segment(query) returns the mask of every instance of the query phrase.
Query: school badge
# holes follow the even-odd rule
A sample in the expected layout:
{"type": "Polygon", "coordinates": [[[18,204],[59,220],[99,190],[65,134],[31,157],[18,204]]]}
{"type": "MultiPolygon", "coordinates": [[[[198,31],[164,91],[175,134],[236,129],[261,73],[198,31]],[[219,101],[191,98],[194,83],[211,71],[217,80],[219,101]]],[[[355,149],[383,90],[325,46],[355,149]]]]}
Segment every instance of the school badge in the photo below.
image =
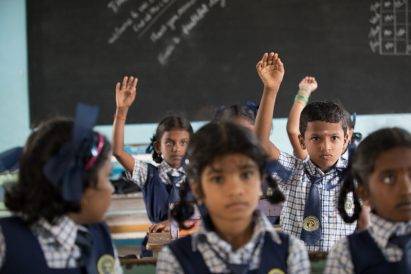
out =
{"type": "Polygon", "coordinates": [[[317,217],[313,216],[308,216],[304,219],[303,224],[303,229],[309,232],[316,231],[318,228],[319,230],[320,223],[317,217]]]}
{"type": "Polygon", "coordinates": [[[284,271],[280,269],[276,268],[271,270],[267,273],[270,274],[284,274],[284,271]]]}
{"type": "Polygon", "coordinates": [[[344,206],[346,212],[351,212],[353,208],[353,204],[354,205],[352,200],[351,199],[347,199],[344,206]]]}
{"type": "Polygon", "coordinates": [[[114,274],[115,272],[115,261],[113,256],[106,254],[99,258],[97,265],[97,269],[99,274],[114,274]]]}

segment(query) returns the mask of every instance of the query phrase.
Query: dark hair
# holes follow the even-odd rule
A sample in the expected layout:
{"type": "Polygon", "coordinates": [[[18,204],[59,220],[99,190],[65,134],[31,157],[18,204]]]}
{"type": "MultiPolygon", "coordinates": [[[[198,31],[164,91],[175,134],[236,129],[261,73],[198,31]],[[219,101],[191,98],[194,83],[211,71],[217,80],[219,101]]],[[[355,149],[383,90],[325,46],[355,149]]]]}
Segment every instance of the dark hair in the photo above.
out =
{"type": "Polygon", "coordinates": [[[318,102],[312,102],[306,105],[301,113],[299,127],[301,135],[304,136],[307,126],[308,122],[321,121],[331,123],[340,123],[341,121],[342,128],[345,134],[347,131],[347,121],[342,107],[336,103],[328,101],[322,101],[318,102]]]}
{"type": "MultiPolygon", "coordinates": [[[[224,122],[220,123],[212,122],[202,127],[194,134],[187,151],[187,155],[189,162],[187,169],[188,177],[191,183],[197,184],[201,183],[201,174],[207,166],[213,163],[216,158],[226,155],[237,153],[245,155],[254,161],[258,166],[262,179],[265,178],[264,174],[265,164],[267,160],[267,156],[261,147],[255,135],[249,130],[231,122],[224,122]]],[[[189,191],[187,182],[181,186],[180,193],[180,202],[176,204],[171,213],[173,218],[179,223],[181,227],[184,227],[184,221],[188,219],[194,211],[193,204],[187,201],[186,196],[189,191]]],[[[284,201],[284,196],[281,192],[275,180],[267,176],[267,183],[271,190],[271,196],[267,197],[270,202],[279,202],[284,201]]]]}
{"type": "Polygon", "coordinates": [[[347,110],[344,108],[343,107],[344,115],[346,120],[347,126],[348,128],[353,130],[355,127],[355,122],[352,118],[352,114],[347,110]]]}
{"type": "Polygon", "coordinates": [[[375,161],[381,154],[388,150],[399,147],[404,147],[411,148],[411,134],[406,130],[399,128],[384,128],[374,132],[364,139],[359,145],[353,156],[351,157],[343,184],[341,188],[338,203],[338,209],[341,216],[346,223],[351,223],[358,219],[361,209],[359,199],[355,191],[357,184],[368,188],[368,180],[375,167],[375,161]],[[345,209],[345,204],[347,196],[351,192],[353,193],[354,201],[354,212],[352,216],[349,216],[345,209]]]}
{"type": "Polygon", "coordinates": [[[178,116],[167,116],[160,121],[158,125],[155,133],[152,138],[149,146],[146,151],[148,153],[152,152],[152,156],[153,160],[157,163],[161,163],[163,159],[160,152],[159,154],[155,148],[155,143],[160,142],[163,135],[166,131],[170,131],[176,129],[186,130],[190,134],[190,138],[192,137],[193,131],[192,127],[189,121],[185,118],[178,116]]]}
{"type": "MultiPolygon", "coordinates": [[[[55,118],[44,122],[32,132],[27,141],[20,162],[19,176],[17,183],[10,184],[6,186],[5,202],[6,206],[10,211],[24,215],[26,222],[30,224],[43,218],[52,223],[59,217],[70,212],[79,212],[81,208],[79,202],[69,202],[63,199],[61,194],[61,190],[50,182],[44,173],[43,168],[49,159],[58,153],[63,145],[69,142],[72,139],[73,121],[65,118],[55,118]]],[[[98,171],[108,158],[111,146],[108,140],[104,136],[104,145],[93,166],[83,174],[84,190],[88,187],[95,187],[97,183],[97,175],[98,171]]],[[[83,148],[80,154],[84,163],[92,157],[91,150],[93,144],[92,140],[88,146],[83,148]]],[[[93,132],[93,141],[99,138],[99,133],[93,132]]]]}
{"type": "Polygon", "coordinates": [[[214,115],[213,121],[216,122],[229,122],[239,117],[247,119],[250,123],[254,124],[255,123],[257,107],[256,104],[254,109],[250,104],[246,104],[248,105],[240,105],[222,106],[217,109],[214,115]]]}

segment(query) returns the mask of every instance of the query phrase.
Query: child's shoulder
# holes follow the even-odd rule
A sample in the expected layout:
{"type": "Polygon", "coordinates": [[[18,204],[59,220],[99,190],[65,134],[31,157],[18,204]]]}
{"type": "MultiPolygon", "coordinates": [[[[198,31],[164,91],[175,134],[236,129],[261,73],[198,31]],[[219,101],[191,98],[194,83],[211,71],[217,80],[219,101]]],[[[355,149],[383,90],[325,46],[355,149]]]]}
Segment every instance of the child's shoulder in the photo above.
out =
{"type": "Polygon", "coordinates": [[[306,162],[309,160],[309,156],[303,160],[293,155],[283,151],[281,151],[279,157],[278,162],[283,165],[288,167],[292,167],[301,166],[306,162]]]}
{"type": "Polygon", "coordinates": [[[285,152],[281,152],[278,160],[271,160],[267,162],[266,169],[267,173],[272,175],[281,182],[289,182],[293,178],[296,173],[301,173],[304,168],[305,160],[304,161],[292,155],[285,152]]]}

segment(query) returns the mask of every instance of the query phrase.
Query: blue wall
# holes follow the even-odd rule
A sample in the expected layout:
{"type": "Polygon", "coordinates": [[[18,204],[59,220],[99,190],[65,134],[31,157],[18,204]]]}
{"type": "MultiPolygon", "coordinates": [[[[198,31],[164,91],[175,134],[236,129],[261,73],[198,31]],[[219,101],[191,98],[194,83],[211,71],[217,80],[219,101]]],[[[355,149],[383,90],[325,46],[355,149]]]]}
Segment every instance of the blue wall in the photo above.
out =
{"type": "MultiPolygon", "coordinates": [[[[0,126],[1,130],[0,139],[0,151],[16,145],[23,145],[26,138],[30,131],[29,127],[28,94],[27,53],[26,28],[25,0],[0,0],[0,100],[1,104],[0,111],[0,126]]],[[[389,115],[366,115],[358,117],[357,130],[365,134],[384,126],[401,126],[411,131],[411,114],[391,114],[389,115]]],[[[144,124],[142,125],[128,125],[126,128],[125,143],[147,143],[153,133],[155,128],[155,124],[144,124]]],[[[273,130],[272,139],[282,150],[290,151],[290,147],[285,130],[286,119],[275,119],[273,125],[273,130]]],[[[97,128],[109,137],[111,136],[111,126],[101,126],[97,128]]],[[[203,123],[195,122],[193,128],[197,128],[203,123]]]]}
{"type": "Polygon", "coordinates": [[[0,139],[0,151],[12,146],[21,145],[24,141],[29,131],[28,92],[27,54],[25,4],[25,0],[0,0],[0,100],[1,104],[0,111],[0,126],[1,130],[0,139]]]}

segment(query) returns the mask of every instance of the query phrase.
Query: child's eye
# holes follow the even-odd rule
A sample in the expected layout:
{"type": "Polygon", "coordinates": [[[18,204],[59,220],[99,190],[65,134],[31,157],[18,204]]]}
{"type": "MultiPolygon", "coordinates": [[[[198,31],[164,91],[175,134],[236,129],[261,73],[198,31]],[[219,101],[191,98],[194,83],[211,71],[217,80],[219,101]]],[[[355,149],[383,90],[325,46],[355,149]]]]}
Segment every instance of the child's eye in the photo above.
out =
{"type": "Polygon", "coordinates": [[[166,143],[166,146],[173,146],[173,142],[171,141],[166,141],[165,145],[166,143]]]}
{"type": "Polygon", "coordinates": [[[249,179],[254,175],[254,171],[250,171],[252,170],[248,171],[245,171],[241,173],[241,178],[244,179],[249,179]]]}
{"type": "Polygon", "coordinates": [[[381,180],[384,184],[388,184],[390,185],[394,183],[395,181],[395,174],[390,172],[389,172],[382,174],[381,179],[381,180]]]}
{"type": "Polygon", "coordinates": [[[217,184],[221,184],[223,181],[223,177],[221,176],[212,176],[210,179],[210,181],[217,184]]]}
{"type": "Polygon", "coordinates": [[[315,137],[317,136],[313,137],[310,139],[313,141],[319,141],[319,137],[315,137]]]}
{"type": "Polygon", "coordinates": [[[186,146],[188,143],[188,141],[184,140],[179,143],[183,146],[186,146]]]}
{"type": "Polygon", "coordinates": [[[334,141],[338,140],[339,138],[340,140],[339,136],[333,136],[330,138],[334,141]]]}

